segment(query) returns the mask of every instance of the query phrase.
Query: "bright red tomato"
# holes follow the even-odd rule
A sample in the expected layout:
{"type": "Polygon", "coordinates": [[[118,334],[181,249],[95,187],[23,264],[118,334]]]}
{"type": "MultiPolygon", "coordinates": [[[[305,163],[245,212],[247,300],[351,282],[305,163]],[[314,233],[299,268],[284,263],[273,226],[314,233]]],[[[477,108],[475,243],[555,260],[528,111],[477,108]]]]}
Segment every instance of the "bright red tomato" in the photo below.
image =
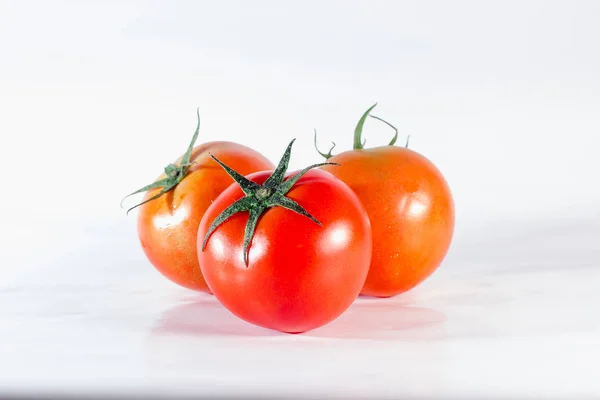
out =
{"type": "MultiPolygon", "coordinates": [[[[247,265],[245,261],[244,242],[245,230],[252,213],[245,212],[237,213],[227,219],[209,236],[210,226],[228,207],[244,198],[257,202],[262,200],[258,196],[272,172],[260,172],[249,175],[248,179],[259,186],[258,192],[247,196],[236,183],[226,189],[207,210],[201,221],[198,234],[198,255],[203,275],[211,291],[229,311],[248,322],[264,327],[290,333],[299,333],[319,327],[335,319],[348,308],[358,295],[366,279],[371,258],[371,233],[369,220],[365,210],[358,198],[346,184],[324,171],[310,170],[297,181],[285,196],[299,205],[320,222],[281,206],[267,208],[258,221],[249,247],[247,265]],[[206,236],[208,240],[203,251],[203,240],[206,236]]],[[[278,192],[274,190],[272,196],[276,196],[278,192]]]]}

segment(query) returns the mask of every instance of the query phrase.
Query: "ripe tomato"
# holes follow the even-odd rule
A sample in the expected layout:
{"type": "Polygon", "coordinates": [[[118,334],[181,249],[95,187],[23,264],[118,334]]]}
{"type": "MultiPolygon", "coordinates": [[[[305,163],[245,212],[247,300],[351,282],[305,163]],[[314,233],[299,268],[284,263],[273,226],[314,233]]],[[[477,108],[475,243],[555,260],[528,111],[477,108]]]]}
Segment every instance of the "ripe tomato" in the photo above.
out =
{"type": "MultiPolygon", "coordinates": [[[[285,167],[280,166],[272,173],[267,171],[236,178],[243,188],[235,184],[226,189],[207,210],[200,224],[198,236],[198,254],[202,272],[211,291],[230,312],[255,325],[290,333],[299,333],[319,327],[335,319],[347,309],[359,294],[366,278],[371,257],[371,234],[369,220],[364,208],[357,197],[347,185],[327,172],[305,169],[300,173],[284,174],[288,164],[285,160],[285,167]],[[293,185],[289,191],[280,188],[289,183],[293,185]],[[274,180],[269,176],[280,176],[274,180]]],[[[290,144],[286,153],[289,159],[290,144]]]]}
{"type": "Polygon", "coordinates": [[[229,186],[232,181],[225,171],[214,164],[209,154],[213,154],[244,174],[259,171],[273,169],[273,164],[259,153],[243,145],[225,141],[209,142],[193,147],[195,139],[191,143],[189,158],[185,154],[169,166],[181,167],[187,165],[184,170],[177,173],[175,169],[167,167],[164,174],[158,177],[157,182],[166,182],[169,173],[174,176],[175,181],[151,188],[144,197],[144,203],[140,206],[137,225],[139,238],[143,251],[153,266],[164,276],[175,283],[189,289],[210,293],[200,269],[196,249],[196,238],[200,221],[206,210],[219,194],[229,186]],[[153,200],[147,201],[164,191],[171,183],[176,183],[172,188],[153,200]]]}
{"type": "Polygon", "coordinates": [[[410,149],[393,146],[397,135],[390,145],[363,150],[361,139],[362,127],[373,106],[362,117],[355,132],[355,150],[344,152],[334,156],[325,155],[331,163],[339,163],[340,167],[324,166],[322,168],[339,178],[354,190],[367,210],[371,223],[373,239],[373,253],[369,273],[361,293],[366,296],[388,297],[408,291],[430,276],[440,265],[449,249],[454,229],[454,203],[448,184],[436,166],[424,156],[410,149]]]}

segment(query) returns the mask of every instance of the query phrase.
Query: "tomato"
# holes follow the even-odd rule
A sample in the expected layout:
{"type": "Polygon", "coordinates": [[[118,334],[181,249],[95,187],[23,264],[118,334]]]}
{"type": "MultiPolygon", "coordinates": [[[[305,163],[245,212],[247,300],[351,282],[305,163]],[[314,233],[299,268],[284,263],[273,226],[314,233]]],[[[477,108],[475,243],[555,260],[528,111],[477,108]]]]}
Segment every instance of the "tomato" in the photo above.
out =
{"type": "Polygon", "coordinates": [[[153,200],[148,201],[170,186],[156,185],[146,193],[143,204],[139,208],[137,230],[142,249],[153,266],[164,276],[173,282],[188,289],[210,293],[199,266],[196,248],[196,238],[200,221],[205,212],[218,195],[230,185],[232,181],[225,171],[214,164],[209,154],[215,155],[244,174],[264,170],[271,170],[275,167],[270,161],[259,153],[243,145],[227,141],[209,142],[193,147],[194,138],[189,149],[189,155],[185,154],[170,166],[180,167],[187,165],[184,170],[177,173],[176,169],[167,167],[165,173],[157,178],[158,183],[169,179],[168,172],[176,178],[174,186],[153,200]]]}
{"type": "MultiPolygon", "coordinates": [[[[298,173],[284,174],[288,164],[286,160],[284,169],[281,164],[275,171],[264,171],[237,178],[244,188],[235,183],[224,191],[207,210],[200,224],[198,236],[198,256],[203,274],[209,287],[218,300],[233,314],[252,324],[288,333],[299,333],[319,327],[335,319],[347,309],[358,295],[366,279],[371,258],[371,232],[368,216],[358,198],[348,186],[327,172],[307,168],[298,173]],[[292,188],[287,191],[280,188],[286,184],[292,188]]],[[[290,145],[286,153],[289,157],[290,145]]]]}
{"type": "Polygon", "coordinates": [[[353,189],[367,210],[371,223],[373,239],[373,253],[369,273],[361,293],[369,296],[388,297],[408,291],[426,279],[439,267],[446,255],[452,240],[455,214],[453,198],[447,182],[439,170],[429,159],[415,151],[406,148],[393,146],[397,135],[390,145],[367,149],[363,149],[360,137],[363,125],[373,106],[362,117],[355,132],[355,150],[344,152],[334,156],[325,155],[330,162],[341,164],[336,167],[328,165],[321,167],[340,179],[353,189]]]}

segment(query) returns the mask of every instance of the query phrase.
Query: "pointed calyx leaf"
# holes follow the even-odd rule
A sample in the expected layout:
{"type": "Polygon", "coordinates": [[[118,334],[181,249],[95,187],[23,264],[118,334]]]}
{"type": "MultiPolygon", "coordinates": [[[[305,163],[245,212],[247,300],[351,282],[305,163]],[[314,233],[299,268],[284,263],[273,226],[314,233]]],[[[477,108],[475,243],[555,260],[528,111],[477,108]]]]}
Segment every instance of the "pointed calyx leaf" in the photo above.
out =
{"type": "Polygon", "coordinates": [[[243,191],[247,196],[251,194],[261,186],[252,181],[246,178],[237,172],[226,165],[214,156],[215,155],[210,154],[211,158],[213,158],[240,186],[243,191]]]}
{"type": "Polygon", "coordinates": [[[315,164],[305,168],[288,179],[284,180],[289,163],[294,139],[288,146],[281,160],[276,168],[261,186],[238,173],[213,156],[212,157],[234,180],[246,195],[229,206],[216,217],[209,227],[202,243],[202,251],[204,251],[210,237],[215,230],[228,219],[239,212],[249,212],[244,234],[244,263],[248,267],[248,252],[257,225],[262,214],[270,208],[277,207],[283,207],[304,216],[321,225],[319,221],[301,206],[302,205],[285,196],[305,173],[314,168],[325,165],[340,165],[332,163],[315,164]]]}
{"type": "Polygon", "coordinates": [[[288,168],[289,162],[291,155],[291,151],[295,138],[290,143],[286,149],[282,158],[276,168],[266,181],[264,182],[263,186],[272,189],[278,187],[283,182],[286,172],[288,168]]]}
{"type": "Polygon", "coordinates": [[[194,146],[195,143],[198,137],[200,126],[200,120],[199,109],[197,109],[197,126],[190,143],[186,152],[182,157],[179,165],[174,164],[170,164],[165,167],[164,171],[166,178],[156,181],[133,192],[124,197],[121,201],[121,208],[123,205],[123,201],[130,196],[158,188],[162,188],[157,194],[142,202],[135,205],[127,210],[127,214],[132,210],[161,196],[176,187],[184,178],[187,174],[190,168],[196,162],[191,162],[191,158],[194,146]]]}
{"type": "Polygon", "coordinates": [[[242,211],[249,211],[251,207],[252,203],[252,198],[249,196],[240,199],[233,203],[229,206],[218,216],[215,219],[211,224],[203,241],[202,250],[204,250],[206,246],[209,237],[216,229],[219,226],[229,218],[235,214],[242,211]]]}
{"type": "Polygon", "coordinates": [[[309,170],[326,165],[330,165],[339,166],[339,164],[326,162],[327,163],[322,163],[314,164],[305,168],[281,184],[277,190],[282,196],[288,193],[301,177],[306,174],[309,170]]]}

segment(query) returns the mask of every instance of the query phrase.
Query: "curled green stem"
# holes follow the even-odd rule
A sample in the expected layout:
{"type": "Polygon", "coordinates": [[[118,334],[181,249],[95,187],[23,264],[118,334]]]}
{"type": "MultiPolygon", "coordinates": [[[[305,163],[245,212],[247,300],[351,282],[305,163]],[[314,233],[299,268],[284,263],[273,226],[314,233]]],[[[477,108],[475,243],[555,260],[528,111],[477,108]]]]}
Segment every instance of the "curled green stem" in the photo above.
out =
{"type": "Polygon", "coordinates": [[[354,135],[354,140],[353,149],[358,150],[363,149],[367,141],[362,141],[362,133],[365,122],[371,111],[376,107],[378,103],[375,103],[362,115],[357,124],[355,128],[354,135]]]}
{"type": "Polygon", "coordinates": [[[327,160],[333,156],[332,153],[333,149],[336,147],[336,143],[332,141],[332,147],[330,148],[328,153],[324,153],[320,151],[317,145],[317,132],[315,128],[314,131],[314,146],[317,152],[323,157],[327,160]]]}
{"type": "Polygon", "coordinates": [[[370,117],[378,120],[384,123],[393,129],[394,129],[395,133],[395,134],[393,138],[388,145],[391,146],[393,146],[396,142],[398,138],[398,129],[390,123],[381,118],[374,115],[370,115],[370,117]]]}

